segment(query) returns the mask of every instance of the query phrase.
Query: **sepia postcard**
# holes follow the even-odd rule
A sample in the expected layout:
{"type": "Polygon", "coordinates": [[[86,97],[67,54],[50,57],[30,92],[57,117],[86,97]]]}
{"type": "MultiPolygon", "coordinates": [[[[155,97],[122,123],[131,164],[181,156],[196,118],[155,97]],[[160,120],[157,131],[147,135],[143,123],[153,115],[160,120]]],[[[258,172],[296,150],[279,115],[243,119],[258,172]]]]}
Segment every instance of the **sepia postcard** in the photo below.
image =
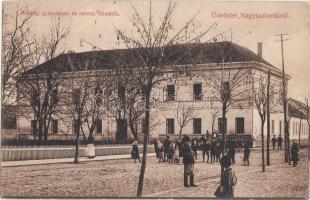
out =
{"type": "Polygon", "coordinates": [[[145,0],[4,0],[2,4],[1,59],[1,143],[0,198],[7,199],[137,199],[302,199],[309,199],[309,179],[310,85],[309,79],[310,73],[309,55],[310,49],[310,2],[259,1],[145,0]]]}

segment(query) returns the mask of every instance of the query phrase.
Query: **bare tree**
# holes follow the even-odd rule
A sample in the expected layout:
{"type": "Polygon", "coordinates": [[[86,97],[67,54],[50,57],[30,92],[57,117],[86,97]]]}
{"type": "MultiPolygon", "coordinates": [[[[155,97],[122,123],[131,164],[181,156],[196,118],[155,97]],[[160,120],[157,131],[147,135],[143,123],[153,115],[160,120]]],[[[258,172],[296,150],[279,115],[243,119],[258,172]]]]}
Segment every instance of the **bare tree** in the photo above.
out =
{"type": "Polygon", "coordinates": [[[211,132],[213,132],[214,131],[215,123],[219,116],[220,115],[220,111],[217,109],[213,109],[210,111],[211,119],[211,132]]]}
{"type": "MultiPolygon", "coordinates": [[[[262,170],[264,173],[265,169],[265,158],[264,147],[265,149],[264,142],[264,126],[265,122],[268,117],[268,112],[272,111],[278,104],[277,103],[278,101],[277,96],[279,96],[279,93],[274,89],[273,84],[271,81],[271,72],[269,68],[268,71],[260,71],[258,76],[259,77],[254,77],[255,75],[253,77],[253,105],[257,110],[261,120],[261,131],[262,153],[262,170]]],[[[267,147],[267,157],[268,155],[268,151],[269,149],[267,145],[267,147]]],[[[267,125],[267,132],[269,128],[267,125]]],[[[268,138],[267,138],[267,142],[269,142],[268,138]]],[[[268,131],[267,133],[267,137],[268,137],[268,131]]]]}
{"type": "Polygon", "coordinates": [[[261,141],[262,145],[261,149],[262,155],[262,171],[265,172],[265,166],[264,139],[264,126],[266,118],[267,112],[267,106],[268,102],[267,98],[268,82],[270,74],[269,74],[267,79],[262,73],[258,79],[257,84],[257,85],[254,89],[253,93],[254,93],[253,102],[254,106],[257,110],[261,120],[261,141]]]}
{"type": "MultiPolygon", "coordinates": [[[[60,76],[61,72],[48,70],[42,71],[39,65],[44,61],[46,62],[54,58],[59,50],[59,46],[63,43],[69,32],[69,28],[62,24],[60,18],[53,20],[52,18],[52,23],[55,22],[51,27],[49,36],[44,36],[40,42],[35,37],[31,46],[31,56],[28,61],[23,63],[23,65],[31,66],[33,68],[19,76],[17,80],[18,100],[22,109],[20,114],[28,118],[33,115],[34,124],[32,124],[34,131],[34,139],[38,135],[40,144],[44,138],[44,142],[47,142],[48,132],[51,122],[53,116],[56,112],[58,107],[58,101],[62,92],[59,87],[63,80],[62,76],[60,76]],[[29,112],[27,105],[31,107],[32,112],[29,112]]],[[[58,66],[63,64],[56,61],[49,61],[58,66]]]]}
{"type": "Polygon", "coordinates": [[[221,105],[221,121],[220,123],[223,129],[224,154],[226,150],[225,146],[226,140],[227,124],[226,119],[226,115],[229,109],[233,107],[241,108],[245,106],[248,106],[248,102],[251,97],[249,92],[252,88],[250,86],[251,82],[248,82],[251,80],[253,65],[247,65],[241,66],[237,69],[223,66],[225,65],[225,61],[230,54],[229,52],[222,52],[222,49],[227,49],[226,45],[232,45],[232,43],[219,43],[220,52],[221,52],[219,56],[221,60],[220,66],[216,66],[215,68],[209,70],[209,73],[205,75],[204,79],[209,86],[211,94],[221,105]]]}
{"type": "MultiPolygon", "coordinates": [[[[15,10],[11,16],[4,10],[3,18],[2,51],[2,72],[1,76],[2,94],[2,104],[12,104],[14,96],[16,95],[16,79],[31,66],[29,66],[29,60],[33,53],[31,48],[33,44],[33,40],[30,36],[31,21],[32,15],[23,16],[21,13],[22,9],[26,6],[19,3],[14,7],[15,10]]],[[[4,3],[4,7],[8,6],[4,3]]]]}
{"type": "Polygon", "coordinates": [[[133,67],[135,70],[136,79],[139,81],[139,85],[144,86],[145,90],[145,100],[144,125],[143,154],[142,162],[137,193],[138,198],[142,196],[143,189],[144,175],[146,167],[147,151],[147,147],[149,138],[150,108],[150,97],[153,87],[158,83],[165,79],[167,67],[172,67],[191,52],[191,45],[186,45],[194,42],[199,43],[201,38],[206,35],[213,25],[205,31],[199,32],[197,31],[198,27],[194,25],[194,20],[198,13],[186,22],[180,29],[176,30],[171,19],[176,8],[176,3],[170,2],[162,17],[159,20],[159,24],[157,25],[152,12],[152,3],[150,0],[149,9],[149,15],[147,19],[144,19],[140,14],[134,5],[130,2],[131,7],[133,11],[132,25],[134,30],[131,31],[136,35],[130,35],[116,27],[117,37],[121,43],[125,45],[125,47],[132,50],[132,58],[137,61],[133,67]],[[183,48],[182,55],[176,56],[176,45],[181,43],[185,44],[182,46],[178,46],[178,50],[183,48]]]}
{"type": "Polygon", "coordinates": [[[180,129],[179,132],[179,138],[181,138],[182,134],[182,132],[183,128],[189,124],[195,116],[195,110],[191,106],[187,106],[182,102],[178,102],[178,108],[174,111],[176,119],[177,119],[177,124],[178,124],[180,129]]]}
{"type": "MultiPolygon", "coordinates": [[[[69,65],[71,69],[70,73],[66,76],[66,80],[61,84],[65,91],[66,91],[61,100],[61,104],[65,107],[62,109],[60,114],[66,116],[70,119],[75,135],[76,133],[75,149],[74,164],[79,164],[79,154],[80,138],[81,130],[83,126],[89,119],[94,120],[98,116],[95,109],[94,92],[97,86],[95,82],[91,77],[93,77],[94,73],[91,69],[93,69],[95,65],[96,57],[97,59],[95,52],[92,56],[82,57],[78,59],[71,58],[70,54],[66,56],[68,60],[69,65]],[[93,116],[89,114],[91,113],[94,114],[93,116]],[[93,110],[90,109],[93,108],[93,110]]],[[[95,126],[94,124],[91,126],[95,126]]]]}

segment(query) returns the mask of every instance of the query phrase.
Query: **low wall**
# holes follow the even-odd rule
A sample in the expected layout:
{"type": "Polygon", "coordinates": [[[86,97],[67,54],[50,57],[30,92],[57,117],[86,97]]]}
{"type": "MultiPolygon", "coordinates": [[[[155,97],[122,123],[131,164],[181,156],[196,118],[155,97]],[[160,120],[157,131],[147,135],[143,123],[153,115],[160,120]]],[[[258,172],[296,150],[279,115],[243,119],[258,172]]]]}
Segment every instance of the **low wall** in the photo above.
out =
{"type": "MultiPolygon", "coordinates": [[[[1,160],[4,161],[32,160],[50,159],[69,158],[73,158],[75,153],[75,146],[51,146],[47,147],[37,146],[28,147],[12,146],[1,146],[1,160]]],[[[130,154],[133,146],[127,145],[105,145],[103,146],[95,146],[96,157],[97,156],[115,155],[130,154]]],[[[86,153],[87,147],[83,145],[84,146],[80,146],[80,157],[85,157],[86,153]]],[[[154,153],[154,149],[153,145],[148,145],[148,153],[154,153]]],[[[138,147],[141,154],[143,151],[142,146],[138,147]]]]}

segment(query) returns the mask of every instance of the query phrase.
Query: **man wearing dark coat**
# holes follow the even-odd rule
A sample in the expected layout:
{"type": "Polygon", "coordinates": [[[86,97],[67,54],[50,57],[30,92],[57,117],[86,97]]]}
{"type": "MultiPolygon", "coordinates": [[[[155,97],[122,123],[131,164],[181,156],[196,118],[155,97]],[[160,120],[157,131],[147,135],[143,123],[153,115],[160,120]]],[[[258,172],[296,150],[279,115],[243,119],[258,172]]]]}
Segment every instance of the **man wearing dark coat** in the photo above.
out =
{"type": "Polygon", "coordinates": [[[202,136],[201,140],[200,138],[201,146],[202,154],[203,158],[203,162],[205,161],[205,157],[207,154],[207,162],[209,162],[209,158],[210,144],[208,140],[208,139],[205,138],[205,136],[202,136]]]}
{"type": "Polygon", "coordinates": [[[232,138],[228,140],[227,145],[227,153],[229,157],[231,160],[232,164],[235,164],[235,152],[236,144],[234,138],[232,138]]]}
{"type": "Polygon", "coordinates": [[[139,154],[138,143],[137,141],[134,141],[132,145],[132,147],[131,158],[134,159],[135,163],[137,158],[139,162],[141,162],[139,154]]]}
{"type": "Polygon", "coordinates": [[[237,178],[234,171],[231,166],[231,159],[226,155],[225,155],[221,158],[220,163],[221,165],[224,169],[224,171],[222,175],[220,180],[220,184],[222,188],[222,191],[220,192],[217,190],[215,194],[217,197],[226,198],[233,198],[234,196],[234,187],[237,183],[237,178]]]}
{"type": "Polygon", "coordinates": [[[296,167],[297,165],[298,160],[299,162],[298,151],[299,153],[299,148],[297,143],[295,139],[293,142],[293,144],[291,148],[291,155],[293,163],[293,167],[296,167]]]}
{"type": "Polygon", "coordinates": [[[275,150],[275,147],[277,140],[274,134],[273,137],[271,141],[272,141],[273,150],[275,150]]]}
{"type": "Polygon", "coordinates": [[[182,149],[184,168],[184,187],[188,187],[192,186],[193,187],[197,187],[194,183],[194,172],[193,174],[195,160],[194,155],[190,146],[190,141],[189,137],[185,135],[182,139],[182,149]],[[190,184],[188,184],[188,176],[190,176],[190,184]]]}
{"type": "Polygon", "coordinates": [[[164,156],[163,160],[164,162],[168,161],[168,156],[169,150],[171,143],[170,138],[171,137],[167,136],[163,143],[164,152],[164,156]]]}
{"type": "Polygon", "coordinates": [[[192,140],[192,144],[191,148],[194,154],[194,158],[197,159],[198,153],[198,143],[196,139],[194,137],[192,140]]]}
{"type": "Polygon", "coordinates": [[[215,162],[216,152],[216,142],[217,144],[216,139],[212,138],[212,140],[210,146],[211,161],[210,164],[211,162],[211,164],[215,162]]]}
{"type": "Polygon", "coordinates": [[[251,149],[250,150],[251,146],[251,142],[249,141],[245,141],[244,143],[244,147],[243,151],[244,155],[243,162],[244,160],[244,166],[249,166],[250,164],[249,160],[251,149]]]}

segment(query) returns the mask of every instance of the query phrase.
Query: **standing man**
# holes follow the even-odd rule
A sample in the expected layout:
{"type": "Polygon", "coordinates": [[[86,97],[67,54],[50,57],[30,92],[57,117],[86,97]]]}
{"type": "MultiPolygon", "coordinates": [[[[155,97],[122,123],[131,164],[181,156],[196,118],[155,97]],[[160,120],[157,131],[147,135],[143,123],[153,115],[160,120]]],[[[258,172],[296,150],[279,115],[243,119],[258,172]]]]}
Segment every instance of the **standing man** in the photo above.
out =
{"type": "Polygon", "coordinates": [[[273,135],[272,142],[273,150],[275,150],[275,147],[277,140],[275,136],[276,135],[273,135]]]}
{"type": "Polygon", "coordinates": [[[198,143],[196,139],[194,137],[192,140],[192,144],[191,148],[194,154],[194,158],[197,159],[198,153],[198,143]]]}
{"type": "Polygon", "coordinates": [[[163,161],[164,162],[168,161],[168,156],[170,145],[171,144],[170,137],[168,136],[166,136],[166,138],[163,143],[164,152],[164,156],[163,161]]]}
{"type": "Polygon", "coordinates": [[[216,152],[216,142],[215,138],[212,138],[211,142],[210,147],[211,160],[210,164],[213,164],[215,162],[216,152]]]}
{"type": "Polygon", "coordinates": [[[135,163],[136,161],[137,158],[139,162],[141,162],[139,152],[138,146],[138,142],[136,141],[134,141],[132,145],[132,147],[131,158],[134,159],[135,163]]]}
{"type": "Polygon", "coordinates": [[[190,141],[189,137],[185,135],[182,139],[182,151],[183,155],[184,171],[184,187],[188,187],[192,186],[193,187],[197,187],[194,183],[194,165],[195,161],[194,156],[192,150],[190,146],[190,141]],[[190,184],[188,184],[188,176],[190,176],[190,184]]]}
{"type": "Polygon", "coordinates": [[[231,163],[234,164],[235,164],[235,152],[236,144],[234,138],[232,138],[228,140],[227,143],[227,147],[228,153],[227,151],[228,156],[231,160],[231,163]]]}
{"type": "Polygon", "coordinates": [[[278,151],[279,149],[282,150],[282,144],[283,138],[281,137],[281,133],[277,139],[278,143],[278,151]]]}
{"type": "Polygon", "coordinates": [[[208,140],[208,139],[205,138],[205,136],[202,136],[201,140],[200,138],[201,146],[202,154],[203,158],[203,162],[205,161],[205,157],[207,154],[207,162],[209,162],[209,156],[210,144],[208,140]]]}
{"type": "Polygon", "coordinates": [[[243,162],[244,162],[243,166],[249,166],[250,164],[249,160],[251,149],[250,150],[251,146],[250,141],[246,141],[248,140],[244,141],[244,147],[243,151],[244,155],[243,162]]]}
{"type": "Polygon", "coordinates": [[[296,167],[297,165],[298,160],[299,162],[298,151],[299,153],[299,148],[297,143],[296,140],[294,140],[291,148],[291,154],[293,163],[293,167],[296,167]]]}

